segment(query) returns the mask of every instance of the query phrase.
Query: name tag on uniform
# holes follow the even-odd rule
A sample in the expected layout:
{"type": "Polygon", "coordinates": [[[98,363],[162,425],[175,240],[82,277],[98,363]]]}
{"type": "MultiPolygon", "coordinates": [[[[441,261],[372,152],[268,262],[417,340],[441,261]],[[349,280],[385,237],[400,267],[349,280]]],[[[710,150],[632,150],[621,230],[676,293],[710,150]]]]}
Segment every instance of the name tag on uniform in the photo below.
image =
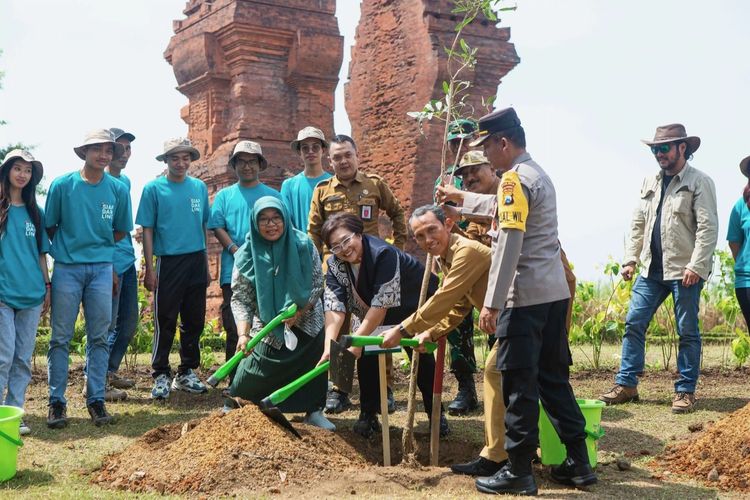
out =
{"type": "Polygon", "coordinates": [[[369,221],[372,220],[373,214],[373,206],[369,205],[361,205],[360,214],[360,218],[365,221],[369,221]]]}

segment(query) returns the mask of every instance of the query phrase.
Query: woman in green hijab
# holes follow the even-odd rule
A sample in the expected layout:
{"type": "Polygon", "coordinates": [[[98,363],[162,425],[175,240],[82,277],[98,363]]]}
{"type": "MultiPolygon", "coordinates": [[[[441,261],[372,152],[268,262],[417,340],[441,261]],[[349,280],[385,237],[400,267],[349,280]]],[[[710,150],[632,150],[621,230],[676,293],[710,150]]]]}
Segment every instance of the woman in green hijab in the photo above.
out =
{"type": "MultiPolygon", "coordinates": [[[[324,350],[324,316],[321,298],[324,285],[320,258],[311,240],[303,233],[293,228],[283,203],[275,197],[265,196],[256,201],[250,215],[250,228],[244,244],[234,255],[235,259],[232,282],[233,294],[231,304],[238,331],[238,350],[244,349],[250,338],[282,310],[294,303],[299,307],[298,313],[268,334],[240,364],[229,390],[230,395],[260,403],[262,399],[315,367],[324,350]]],[[[327,387],[327,377],[319,376],[278,406],[282,411],[294,413],[306,412],[304,422],[333,431],[335,427],[322,413],[327,387]]]]}

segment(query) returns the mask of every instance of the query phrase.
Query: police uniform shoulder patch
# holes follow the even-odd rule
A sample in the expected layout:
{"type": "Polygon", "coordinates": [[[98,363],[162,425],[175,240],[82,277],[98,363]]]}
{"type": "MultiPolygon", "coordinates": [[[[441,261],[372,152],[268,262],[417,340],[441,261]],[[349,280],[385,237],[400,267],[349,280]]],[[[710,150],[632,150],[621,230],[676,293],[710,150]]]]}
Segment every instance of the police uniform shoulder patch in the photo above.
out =
{"type": "Polygon", "coordinates": [[[498,227],[506,229],[517,229],[525,232],[526,228],[526,219],[528,215],[528,201],[524,193],[520,179],[516,171],[511,170],[506,172],[502,175],[497,195],[498,199],[498,227]]]}

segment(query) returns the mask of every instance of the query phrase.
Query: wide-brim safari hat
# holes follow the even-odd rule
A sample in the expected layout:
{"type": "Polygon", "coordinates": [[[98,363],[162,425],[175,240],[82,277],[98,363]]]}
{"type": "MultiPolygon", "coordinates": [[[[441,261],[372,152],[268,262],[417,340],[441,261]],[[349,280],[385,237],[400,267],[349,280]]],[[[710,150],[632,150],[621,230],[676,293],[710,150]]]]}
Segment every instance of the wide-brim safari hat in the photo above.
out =
{"type": "Polygon", "coordinates": [[[6,168],[10,168],[15,159],[22,159],[32,164],[32,175],[31,184],[36,185],[40,182],[43,176],[43,166],[41,162],[35,159],[31,153],[22,149],[14,149],[7,153],[0,166],[0,178],[6,168]]]}
{"type": "Polygon", "coordinates": [[[689,145],[691,153],[694,153],[699,147],[701,143],[701,139],[697,136],[688,136],[684,125],[677,123],[657,127],[653,140],[644,139],[640,141],[649,146],[680,141],[684,141],[689,145]]]}
{"type": "Polygon", "coordinates": [[[191,161],[195,161],[200,158],[200,154],[198,150],[193,147],[189,139],[182,137],[169,139],[164,142],[164,152],[156,157],[156,160],[162,162],[166,162],[167,157],[172,154],[183,152],[187,152],[190,153],[191,161]]]}
{"type": "Polygon", "coordinates": [[[323,132],[319,129],[315,127],[309,126],[299,131],[298,134],[297,139],[291,142],[290,145],[292,150],[297,151],[299,150],[300,144],[304,140],[312,138],[320,140],[324,148],[328,148],[329,144],[326,140],[323,132]]]}
{"type": "Polygon", "coordinates": [[[74,151],[80,159],[85,160],[85,150],[87,146],[91,145],[108,143],[113,145],[113,160],[116,160],[124,154],[124,146],[116,142],[113,133],[108,129],[97,129],[89,132],[85,136],[83,144],[73,148],[74,151]]]}
{"type": "Polygon", "coordinates": [[[461,176],[463,170],[469,167],[477,165],[487,165],[491,166],[491,164],[482,151],[473,150],[464,154],[461,159],[458,166],[454,171],[454,175],[461,176]]]}
{"type": "Polygon", "coordinates": [[[743,159],[740,163],[740,169],[742,174],[749,178],[750,178],[750,156],[748,156],[743,159]]]}
{"type": "Polygon", "coordinates": [[[265,170],[268,166],[268,161],[263,155],[261,145],[255,142],[247,140],[242,140],[237,143],[229,160],[229,164],[234,168],[234,163],[237,155],[241,153],[252,154],[257,155],[259,160],[260,166],[259,170],[265,170]]]}

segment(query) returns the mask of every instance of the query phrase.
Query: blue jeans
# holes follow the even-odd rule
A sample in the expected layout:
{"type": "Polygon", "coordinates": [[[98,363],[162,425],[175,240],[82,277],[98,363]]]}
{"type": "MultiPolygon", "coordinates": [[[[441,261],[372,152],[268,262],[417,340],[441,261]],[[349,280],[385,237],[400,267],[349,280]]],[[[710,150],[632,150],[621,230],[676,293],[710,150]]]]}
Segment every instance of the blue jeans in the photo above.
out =
{"type": "Polygon", "coordinates": [[[25,309],[15,310],[0,301],[0,403],[7,405],[23,408],[26,390],[32,376],[31,363],[42,305],[25,309]]]}
{"type": "Polygon", "coordinates": [[[699,301],[704,282],[701,278],[698,283],[689,287],[684,287],[681,280],[659,280],[638,276],[632,290],[629,309],[626,319],[626,327],[623,339],[622,358],[619,371],[615,379],[616,383],[628,387],[636,387],[638,382],[637,377],[643,373],[645,360],[645,347],[646,331],[651,320],[659,307],[670,294],[673,296],[679,343],[677,362],[679,377],[675,384],[675,392],[695,392],[700,369],[701,339],[698,323],[699,301]]]}
{"type": "Polygon", "coordinates": [[[137,327],[139,318],[138,303],[138,286],[135,266],[131,265],[125,272],[119,275],[118,295],[113,296],[112,305],[112,321],[109,327],[108,340],[107,342],[110,350],[108,366],[108,372],[117,372],[137,327]]]}
{"type": "Polygon", "coordinates": [[[107,342],[108,329],[111,322],[112,304],[112,263],[76,264],[66,264],[55,262],[52,279],[51,308],[52,330],[48,354],[49,403],[59,402],[66,404],[64,394],[67,386],[70,343],[73,337],[75,324],[82,302],[86,326],[87,404],[104,400],[105,383],[109,356],[109,348],[107,342]]]}

